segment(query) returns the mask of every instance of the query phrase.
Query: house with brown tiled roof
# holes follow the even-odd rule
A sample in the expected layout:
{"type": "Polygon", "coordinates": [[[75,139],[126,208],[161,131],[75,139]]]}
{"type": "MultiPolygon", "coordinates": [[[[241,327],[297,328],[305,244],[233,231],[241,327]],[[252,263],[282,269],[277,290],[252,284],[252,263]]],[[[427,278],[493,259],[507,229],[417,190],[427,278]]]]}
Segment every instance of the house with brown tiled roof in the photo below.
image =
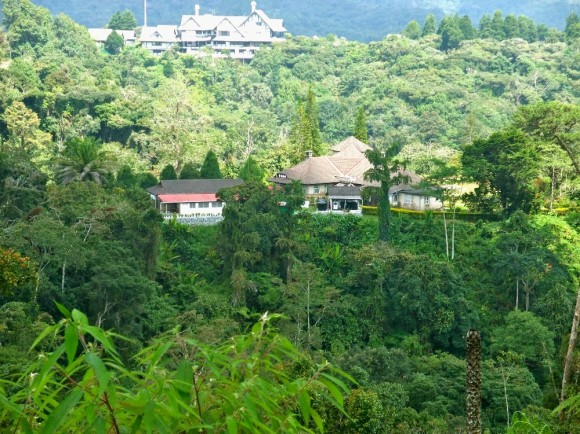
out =
{"type": "MultiPolygon", "coordinates": [[[[372,148],[352,136],[331,147],[332,155],[313,157],[311,151],[307,153],[305,160],[294,166],[280,172],[268,180],[277,184],[286,184],[298,179],[301,182],[305,196],[317,201],[320,206],[325,201],[327,207],[352,211],[354,206],[353,200],[362,205],[362,188],[370,186],[377,186],[378,184],[364,180],[364,174],[373,167],[364,153],[372,148]],[[349,187],[347,192],[345,188],[342,193],[338,187],[349,187]],[[353,188],[360,192],[357,199],[353,188]]],[[[393,186],[390,191],[390,200],[392,205],[404,208],[421,210],[428,209],[438,209],[442,207],[441,201],[412,187],[420,182],[420,177],[412,171],[402,170],[397,174],[403,175],[407,179],[407,183],[393,186]]]]}

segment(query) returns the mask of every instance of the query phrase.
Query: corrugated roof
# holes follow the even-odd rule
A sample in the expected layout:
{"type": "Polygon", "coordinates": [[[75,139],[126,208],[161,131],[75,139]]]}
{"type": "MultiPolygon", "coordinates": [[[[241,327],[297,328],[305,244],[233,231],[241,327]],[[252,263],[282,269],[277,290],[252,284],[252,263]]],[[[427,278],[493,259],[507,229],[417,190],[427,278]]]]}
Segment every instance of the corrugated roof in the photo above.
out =
{"type": "Polygon", "coordinates": [[[161,194],[156,197],[162,202],[165,203],[179,203],[202,202],[214,202],[218,200],[215,194],[161,194]]]}

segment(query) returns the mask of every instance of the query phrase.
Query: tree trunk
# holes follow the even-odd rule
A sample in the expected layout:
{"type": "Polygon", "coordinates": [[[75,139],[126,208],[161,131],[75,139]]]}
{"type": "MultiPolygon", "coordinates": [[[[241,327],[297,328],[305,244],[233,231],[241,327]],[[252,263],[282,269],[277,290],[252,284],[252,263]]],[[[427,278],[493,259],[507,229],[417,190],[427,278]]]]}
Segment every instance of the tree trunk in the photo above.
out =
{"type": "Polygon", "coordinates": [[[470,330],[467,334],[467,405],[466,409],[467,417],[467,430],[468,434],[482,434],[481,409],[481,339],[479,330],[470,330]]]}
{"type": "MultiPolygon", "coordinates": [[[[563,402],[567,397],[567,390],[568,383],[571,373],[573,358],[578,332],[578,327],[580,320],[580,288],[579,286],[577,297],[570,336],[568,348],[564,364],[560,402],[563,402]]],[[[560,416],[562,417],[563,413],[561,411],[560,416]]]]}
{"type": "Polygon", "coordinates": [[[516,281],[516,297],[515,306],[515,310],[518,310],[519,308],[519,278],[517,278],[516,281]]]}

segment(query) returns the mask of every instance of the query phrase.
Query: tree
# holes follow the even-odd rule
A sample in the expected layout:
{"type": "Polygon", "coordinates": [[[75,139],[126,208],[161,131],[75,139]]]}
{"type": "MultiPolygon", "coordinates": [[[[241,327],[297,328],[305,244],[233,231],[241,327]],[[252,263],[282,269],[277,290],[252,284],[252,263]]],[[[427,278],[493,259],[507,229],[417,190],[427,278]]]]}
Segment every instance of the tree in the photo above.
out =
{"type": "Polygon", "coordinates": [[[496,258],[495,268],[502,281],[512,283],[515,279],[515,298],[514,309],[518,310],[520,306],[520,287],[525,294],[525,312],[529,311],[531,293],[550,271],[550,262],[555,262],[549,258],[549,252],[546,248],[549,238],[531,225],[529,217],[521,211],[517,211],[507,220],[501,223],[501,232],[495,241],[498,251],[496,258]]]}
{"type": "Polygon", "coordinates": [[[458,48],[460,43],[463,38],[463,34],[458,24],[456,17],[446,16],[448,17],[444,17],[440,24],[438,32],[441,36],[441,41],[440,50],[446,51],[458,48]]]}
{"type": "Polygon", "coordinates": [[[502,17],[502,12],[498,10],[494,14],[491,20],[491,37],[497,40],[501,40],[505,39],[504,24],[503,15],[502,17]]]}
{"type": "Polygon", "coordinates": [[[179,179],[198,179],[202,176],[200,176],[200,171],[199,164],[195,164],[190,162],[186,163],[185,163],[180,173],[179,179]]]}
{"type": "Polygon", "coordinates": [[[406,27],[403,31],[402,34],[410,39],[419,39],[421,36],[421,27],[419,23],[415,20],[413,20],[408,23],[406,27]]]}
{"type": "Polygon", "coordinates": [[[112,55],[119,53],[124,45],[124,40],[122,36],[113,30],[109,35],[104,43],[104,47],[107,52],[112,55]]]}
{"type": "Polygon", "coordinates": [[[506,39],[510,39],[520,37],[520,31],[517,18],[514,14],[508,14],[505,18],[503,26],[503,32],[506,39]]]}
{"type": "Polygon", "coordinates": [[[368,135],[366,118],[365,109],[361,106],[357,111],[355,120],[355,124],[353,134],[354,137],[363,142],[366,143],[368,142],[368,135]]]}
{"type": "Polygon", "coordinates": [[[29,152],[30,151],[37,151],[45,148],[50,141],[50,136],[39,129],[40,125],[40,120],[37,114],[33,111],[26,107],[24,103],[20,101],[13,101],[11,105],[7,107],[2,117],[7,126],[8,131],[10,134],[9,144],[19,147],[21,151],[29,152]]]}
{"type": "Polygon", "coordinates": [[[390,232],[392,224],[392,220],[390,208],[390,189],[392,186],[405,181],[406,177],[401,171],[404,166],[403,162],[396,158],[402,147],[399,143],[390,144],[384,151],[378,149],[374,149],[366,151],[366,157],[373,166],[364,175],[365,180],[370,181],[376,181],[380,183],[380,187],[373,190],[378,198],[379,230],[379,237],[381,241],[390,241],[390,232]]]}
{"type": "Polygon", "coordinates": [[[100,185],[107,182],[105,175],[109,173],[107,158],[101,150],[101,145],[99,141],[91,136],[84,138],[77,138],[69,140],[66,144],[62,159],[58,167],[57,179],[60,184],[66,184],[78,181],[91,181],[100,185]]]}
{"type": "Polygon", "coordinates": [[[133,171],[129,165],[123,165],[117,174],[116,180],[116,184],[124,188],[131,188],[135,186],[137,182],[137,178],[133,172],[133,171]]]}
{"type": "Polygon", "coordinates": [[[131,11],[126,10],[122,12],[118,11],[114,13],[106,27],[110,29],[117,30],[131,30],[137,28],[137,21],[135,17],[131,11]]]}
{"type": "Polygon", "coordinates": [[[436,19],[434,15],[433,14],[429,14],[426,18],[425,22],[423,27],[421,36],[425,36],[436,33],[436,19]]]}
{"type": "Polygon", "coordinates": [[[477,38],[477,32],[472,23],[468,15],[465,15],[458,20],[458,26],[462,33],[462,40],[469,40],[477,38]]]}
{"type": "Polygon", "coordinates": [[[160,180],[177,180],[178,178],[177,174],[173,165],[169,164],[168,163],[162,170],[160,174],[160,180]]]}
{"type": "Polygon", "coordinates": [[[466,146],[461,159],[465,175],[479,184],[475,191],[464,196],[475,208],[489,212],[499,207],[504,213],[510,214],[517,210],[529,212],[536,206],[534,200],[536,187],[533,181],[537,178],[539,171],[539,159],[535,147],[530,146],[525,136],[521,131],[512,129],[494,133],[486,139],[477,139],[470,145],[466,146]]]}
{"type": "Polygon", "coordinates": [[[30,258],[23,256],[11,249],[4,249],[0,247],[0,295],[5,295],[12,294],[15,288],[33,281],[37,275],[30,261],[30,258]]]}
{"type": "Polygon", "coordinates": [[[289,137],[290,141],[295,147],[293,151],[294,156],[293,161],[297,162],[304,158],[306,151],[312,151],[314,156],[318,156],[322,155],[322,145],[318,107],[312,87],[309,87],[306,98],[304,102],[300,101],[298,103],[295,117],[289,137]]]}
{"type": "Polygon", "coordinates": [[[200,170],[200,177],[203,179],[221,179],[222,175],[220,169],[216,154],[213,150],[209,150],[206,155],[200,170]]]}
{"type": "Polygon", "coordinates": [[[567,41],[571,42],[579,38],[580,38],[580,18],[576,12],[571,12],[566,19],[566,24],[564,32],[566,36],[567,41]]]}
{"type": "MultiPolygon", "coordinates": [[[[540,141],[548,141],[562,148],[568,155],[576,171],[576,175],[580,177],[580,106],[552,102],[550,103],[542,103],[526,107],[522,107],[516,115],[516,124],[521,126],[525,132],[535,140],[540,141]]],[[[568,382],[571,374],[574,354],[580,321],[580,285],[579,285],[567,352],[564,363],[560,399],[561,403],[566,400],[568,391],[568,382]]]]}
{"type": "Polygon", "coordinates": [[[264,170],[260,167],[253,157],[250,155],[244,164],[240,169],[239,173],[239,177],[245,181],[255,181],[259,182],[263,181],[265,174],[264,170]]]}

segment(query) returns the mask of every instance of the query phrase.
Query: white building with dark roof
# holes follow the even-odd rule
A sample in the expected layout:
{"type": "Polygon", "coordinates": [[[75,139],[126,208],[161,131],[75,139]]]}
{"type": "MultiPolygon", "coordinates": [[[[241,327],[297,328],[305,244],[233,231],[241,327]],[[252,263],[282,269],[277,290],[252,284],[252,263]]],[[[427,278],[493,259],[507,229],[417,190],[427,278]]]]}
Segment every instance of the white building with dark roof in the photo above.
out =
{"type": "MultiPolygon", "coordinates": [[[[251,1],[248,15],[234,16],[226,16],[210,14],[202,14],[200,5],[196,3],[193,15],[183,15],[179,25],[159,25],[154,27],[145,25],[141,28],[140,35],[136,40],[141,46],[157,56],[171,49],[175,49],[180,52],[202,56],[210,53],[215,57],[229,57],[244,60],[250,60],[260,48],[285,40],[286,29],[283,24],[283,20],[270,18],[265,12],[257,8],[257,1],[251,1]]],[[[112,31],[109,29],[89,29],[92,38],[101,46],[112,31]]],[[[135,36],[131,39],[123,33],[126,46],[135,41],[135,36]]]]}
{"type": "Polygon", "coordinates": [[[202,14],[200,6],[195,4],[195,15],[182,15],[181,24],[176,28],[182,52],[193,54],[201,54],[204,48],[209,47],[215,57],[230,57],[244,60],[253,58],[255,52],[264,46],[277,42],[284,41],[285,28],[282,19],[270,19],[265,12],[257,8],[257,3],[252,1],[249,15],[238,16],[221,16],[210,14],[202,14]]]}

